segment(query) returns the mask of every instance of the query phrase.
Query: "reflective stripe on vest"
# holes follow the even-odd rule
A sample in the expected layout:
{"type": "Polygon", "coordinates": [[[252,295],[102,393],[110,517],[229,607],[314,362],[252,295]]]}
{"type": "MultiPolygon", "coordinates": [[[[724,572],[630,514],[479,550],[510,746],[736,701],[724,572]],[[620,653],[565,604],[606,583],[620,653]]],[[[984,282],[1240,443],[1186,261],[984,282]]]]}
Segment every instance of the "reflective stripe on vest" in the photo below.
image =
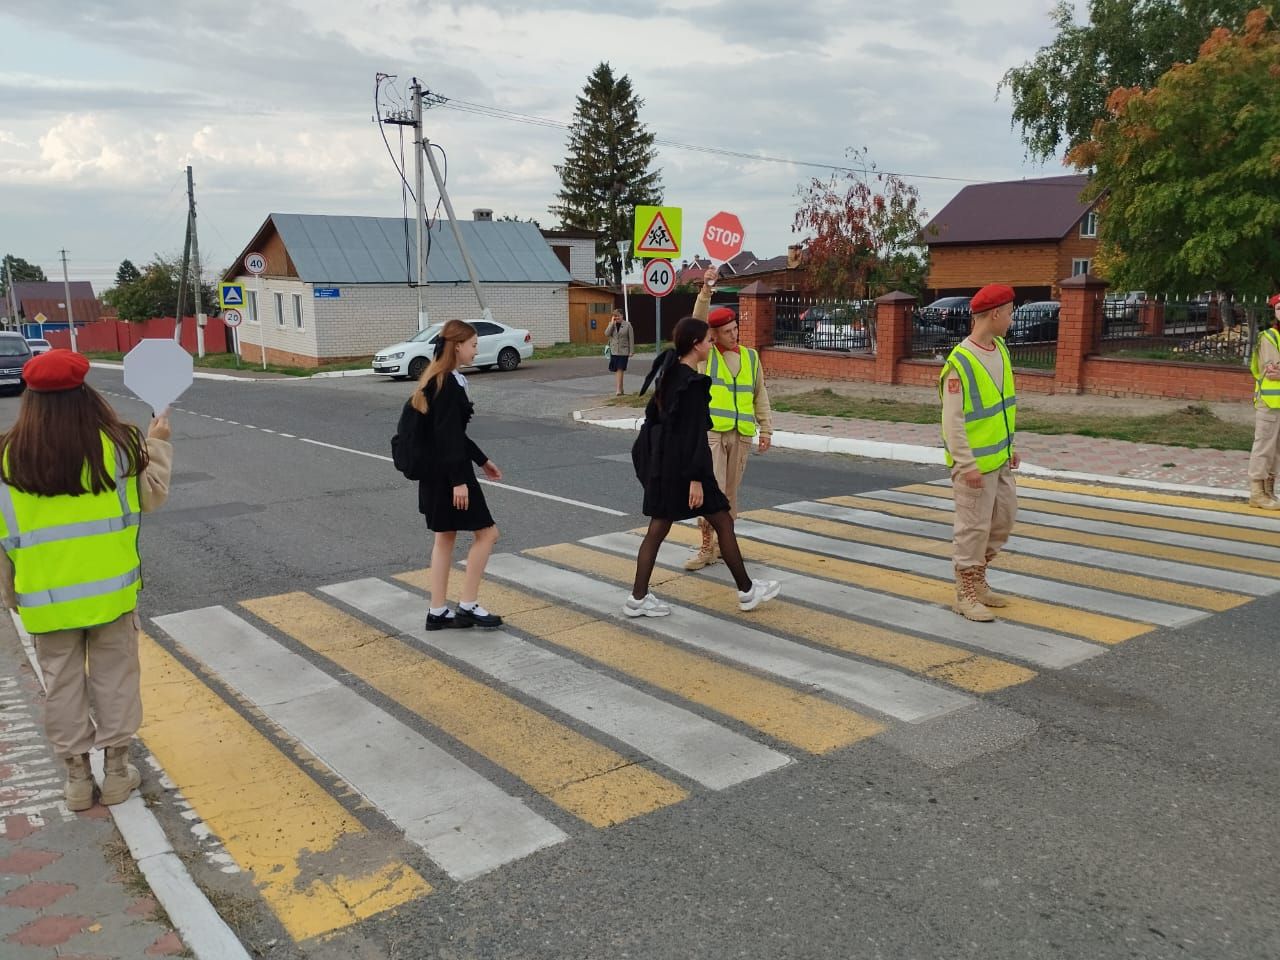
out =
{"type": "Polygon", "coordinates": [[[137,544],[140,509],[139,478],[127,476],[127,456],[103,434],[103,458],[112,468],[115,489],[96,494],[42,496],[18,490],[0,480],[0,521],[4,524],[0,544],[13,562],[15,593],[19,612],[25,628],[32,634],[87,627],[111,621],[135,608],[142,579],[137,544]]]}
{"type": "Polygon", "coordinates": [[[736,378],[732,377],[728,367],[718,349],[712,346],[707,363],[707,374],[712,381],[711,386],[709,410],[713,431],[722,433],[736,431],[746,437],[754,437],[757,427],[754,406],[754,393],[759,370],[759,357],[757,352],[750,348],[740,348],[740,368],[736,378]]]}
{"type": "MultiPolygon", "coordinates": [[[[960,344],[954,348],[943,367],[939,381],[939,393],[941,397],[948,374],[952,369],[958,373],[963,390],[966,438],[980,472],[988,473],[1000,468],[1011,456],[1016,430],[1016,395],[1011,359],[1002,339],[997,337],[994,342],[1000,351],[1004,370],[1004,388],[999,389],[978,358],[960,344]]],[[[949,468],[955,463],[947,444],[944,422],[943,439],[946,462],[949,468]]]]}
{"type": "Polygon", "coordinates": [[[1270,328],[1261,332],[1258,342],[1251,357],[1250,368],[1255,380],[1255,403],[1259,398],[1267,408],[1280,408],[1280,380],[1266,378],[1260,363],[1260,339],[1265,338],[1275,345],[1276,349],[1280,353],[1280,332],[1274,328],[1270,328]]]}

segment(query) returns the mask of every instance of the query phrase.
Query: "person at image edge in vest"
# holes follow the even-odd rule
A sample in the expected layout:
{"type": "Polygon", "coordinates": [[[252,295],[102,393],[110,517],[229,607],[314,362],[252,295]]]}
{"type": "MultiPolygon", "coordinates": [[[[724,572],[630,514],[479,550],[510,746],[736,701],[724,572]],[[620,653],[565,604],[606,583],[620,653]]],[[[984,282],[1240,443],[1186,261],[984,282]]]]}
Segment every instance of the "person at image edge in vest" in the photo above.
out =
{"type": "Polygon", "coordinates": [[[610,352],[608,368],[616,374],[616,396],[622,396],[624,392],[624,379],[630,357],[634,352],[634,329],[621,311],[614,310],[605,332],[610,352]]]}
{"type": "MultiPolygon", "coordinates": [[[[718,273],[713,266],[704,274],[704,285],[694,306],[693,316],[707,320],[713,335],[713,346],[700,370],[711,378],[710,412],[712,423],[709,439],[715,478],[729,500],[731,518],[738,516],[738,495],[754,435],[759,434],[759,452],[763,454],[770,449],[772,432],[771,407],[758,351],[738,345],[738,317],[729,307],[708,308],[718,273]]],[[[687,570],[697,570],[714,563],[719,557],[719,548],[710,524],[703,518],[699,520],[702,538],[700,546],[685,564],[687,570]]]]}
{"type": "Polygon", "coordinates": [[[23,371],[27,386],[14,426],[0,439],[0,519],[4,554],[0,561],[0,594],[34,638],[38,661],[46,683],[45,730],[55,753],[66,765],[65,803],[69,810],[84,811],[93,805],[94,785],[88,755],[91,748],[105,749],[105,773],[99,796],[103,804],[121,804],[140,783],[140,773],[128,760],[129,745],[142,721],[136,603],[142,584],[138,540],[140,513],[156,509],[167,499],[172,465],[171,432],[166,410],[151,422],[145,441],[136,426],[122,423],[101,395],[83,381],[91,365],[83,355],[56,348],[31,360],[23,371]]]}
{"type": "Polygon", "coordinates": [[[478,604],[479,585],[499,533],[471,465],[479,465],[490,480],[501,481],[502,473],[465,432],[474,410],[468,394],[466,380],[457,369],[473,362],[479,345],[475,328],[461,320],[447,321],[435,344],[434,359],[421,375],[410,403],[424,419],[422,462],[428,465],[424,478],[419,481],[419,506],[434,537],[430,569],[430,607],[424,628],[429,631],[452,628],[493,628],[502,624],[502,618],[478,604]],[[448,579],[458,530],[474,532],[456,613],[447,606],[448,579]]]}
{"type": "Polygon", "coordinates": [[[1012,472],[1020,463],[1015,448],[1016,395],[1011,361],[1003,339],[1011,323],[1015,292],[1007,285],[987,285],[971,299],[972,334],[954,348],[943,367],[939,383],[942,406],[942,432],[947,464],[951,469],[955,508],[954,531],[954,560],[957,598],[952,610],[971,620],[985,622],[995,619],[989,608],[1008,606],[1007,598],[990,590],[986,580],[987,567],[1007,542],[1017,513],[1017,494],[1012,472]]]}
{"type": "Polygon", "coordinates": [[[623,612],[628,617],[662,617],[671,614],[671,607],[650,593],[650,580],[659,550],[674,522],[698,516],[707,518],[718,535],[726,563],[737,586],[739,610],[746,612],[777,596],[781,587],[777,580],[752,580],[748,575],[738,546],[728,500],[719,486],[713,470],[708,442],[710,379],[697,371],[711,349],[711,337],[706,321],[689,316],[678,321],[672,333],[673,350],[657,380],[654,396],[646,406],[644,423],[632,447],[632,463],[644,488],[643,511],[651,520],[638,552],[636,572],[631,595],[625,601],[623,612]]]}
{"type": "Polygon", "coordinates": [[[1277,473],[1280,466],[1280,328],[1280,294],[1275,294],[1267,301],[1272,311],[1271,323],[1261,330],[1251,360],[1251,368],[1255,381],[1255,433],[1249,464],[1250,506],[1266,510],[1280,510],[1280,501],[1276,501],[1275,486],[1277,473]]]}

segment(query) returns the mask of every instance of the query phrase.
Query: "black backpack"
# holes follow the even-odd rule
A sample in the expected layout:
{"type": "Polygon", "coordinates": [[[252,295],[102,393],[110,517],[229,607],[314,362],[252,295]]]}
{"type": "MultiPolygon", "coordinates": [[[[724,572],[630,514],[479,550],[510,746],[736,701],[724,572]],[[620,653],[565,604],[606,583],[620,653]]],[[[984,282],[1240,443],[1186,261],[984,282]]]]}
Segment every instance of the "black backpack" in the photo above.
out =
{"type": "Polygon", "coordinates": [[[400,416],[395,434],[391,439],[392,458],[394,465],[409,481],[424,480],[428,425],[428,418],[413,408],[411,401],[407,401],[400,416]]]}

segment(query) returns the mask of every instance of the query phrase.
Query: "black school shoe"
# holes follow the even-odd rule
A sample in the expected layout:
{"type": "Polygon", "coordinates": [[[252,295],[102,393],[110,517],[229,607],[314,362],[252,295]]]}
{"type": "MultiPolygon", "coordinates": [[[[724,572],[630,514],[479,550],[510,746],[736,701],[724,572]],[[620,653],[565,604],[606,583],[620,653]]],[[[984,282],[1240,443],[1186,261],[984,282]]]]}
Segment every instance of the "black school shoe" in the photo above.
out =
{"type": "Polygon", "coordinates": [[[479,613],[474,610],[467,610],[460,606],[456,609],[456,617],[459,627],[466,627],[495,628],[502,625],[503,621],[501,617],[489,612],[479,613]]]}
{"type": "Polygon", "coordinates": [[[445,629],[453,629],[468,628],[473,625],[473,621],[469,620],[464,621],[459,615],[450,611],[440,615],[435,615],[429,612],[426,619],[425,626],[426,631],[435,631],[445,629]]]}

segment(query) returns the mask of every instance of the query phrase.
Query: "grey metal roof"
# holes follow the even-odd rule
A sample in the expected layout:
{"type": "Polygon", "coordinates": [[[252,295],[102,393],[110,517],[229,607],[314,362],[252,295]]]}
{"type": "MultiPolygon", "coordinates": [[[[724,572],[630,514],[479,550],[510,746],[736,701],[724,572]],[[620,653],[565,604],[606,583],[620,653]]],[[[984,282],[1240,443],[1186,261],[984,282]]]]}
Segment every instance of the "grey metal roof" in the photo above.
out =
{"type": "MultiPolygon", "coordinates": [[[[413,221],[397,218],[288,214],[271,214],[271,218],[302,281],[326,284],[398,283],[406,282],[406,234],[408,238],[408,260],[411,276],[415,241],[413,221]]],[[[503,221],[484,222],[463,221],[458,224],[481,283],[569,283],[570,276],[534,223],[503,221]]],[[[441,218],[428,232],[430,243],[427,265],[427,282],[467,282],[466,268],[448,222],[441,218]]]]}

